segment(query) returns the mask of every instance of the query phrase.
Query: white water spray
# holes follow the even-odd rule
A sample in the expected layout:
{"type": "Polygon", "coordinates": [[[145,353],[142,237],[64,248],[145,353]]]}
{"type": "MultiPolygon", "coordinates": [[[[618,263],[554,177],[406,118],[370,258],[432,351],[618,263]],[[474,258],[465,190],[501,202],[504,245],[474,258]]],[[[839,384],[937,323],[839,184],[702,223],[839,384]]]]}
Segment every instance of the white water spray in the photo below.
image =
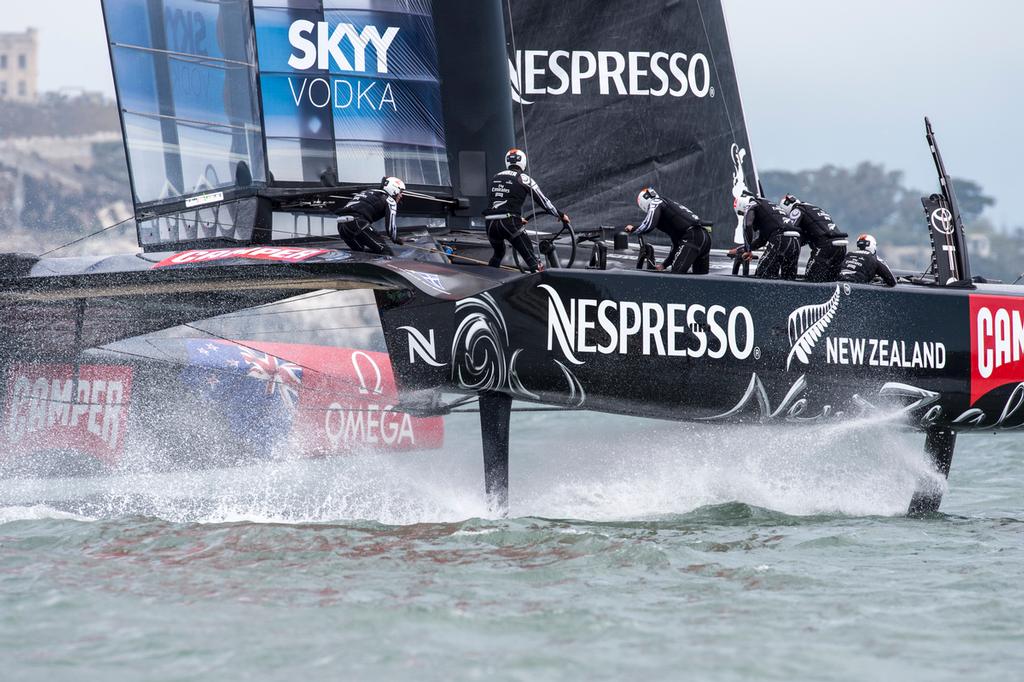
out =
{"type": "MultiPolygon", "coordinates": [[[[902,515],[921,480],[944,490],[945,482],[925,460],[922,435],[895,431],[878,419],[808,427],[719,427],[680,425],[601,415],[530,414],[514,418],[511,460],[511,515],[605,521],[649,519],[688,513],[702,507],[736,502],[793,515],[902,515]]],[[[439,452],[402,454],[359,454],[322,460],[307,460],[281,452],[278,460],[239,467],[159,473],[125,471],[111,476],[75,479],[19,479],[0,481],[0,505],[30,509],[40,503],[87,518],[152,517],[174,522],[225,523],[239,522],[316,523],[371,521],[391,525],[457,521],[490,515],[482,491],[482,471],[476,414],[449,417],[449,444],[439,452]]]]}

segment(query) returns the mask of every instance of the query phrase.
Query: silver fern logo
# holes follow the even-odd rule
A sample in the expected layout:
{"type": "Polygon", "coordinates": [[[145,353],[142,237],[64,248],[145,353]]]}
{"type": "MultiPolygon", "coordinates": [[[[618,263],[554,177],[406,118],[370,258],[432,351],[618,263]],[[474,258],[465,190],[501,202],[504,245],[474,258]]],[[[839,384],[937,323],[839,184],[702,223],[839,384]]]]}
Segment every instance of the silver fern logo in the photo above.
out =
{"type": "Polygon", "coordinates": [[[830,325],[838,310],[843,289],[842,285],[837,285],[836,290],[827,302],[822,304],[803,306],[791,313],[788,319],[788,328],[791,350],[787,359],[787,372],[795,356],[802,364],[809,364],[811,355],[815,346],[830,325]]]}

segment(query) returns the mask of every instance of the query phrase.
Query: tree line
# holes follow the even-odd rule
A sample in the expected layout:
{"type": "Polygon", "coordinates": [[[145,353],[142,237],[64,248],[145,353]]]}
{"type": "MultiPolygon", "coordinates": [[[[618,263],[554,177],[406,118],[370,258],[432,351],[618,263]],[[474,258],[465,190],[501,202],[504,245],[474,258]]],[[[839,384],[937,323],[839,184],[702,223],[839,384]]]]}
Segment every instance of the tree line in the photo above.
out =
{"type": "MultiPolygon", "coordinates": [[[[787,192],[823,208],[832,215],[839,227],[853,238],[865,231],[878,237],[883,258],[887,247],[894,253],[904,253],[915,247],[920,248],[920,263],[930,257],[928,230],[921,198],[931,193],[907,186],[903,172],[887,169],[879,163],[863,162],[851,168],[828,165],[815,170],[795,171],[772,170],[761,172],[760,178],[767,196],[775,201],[787,192]]],[[[1008,231],[997,229],[984,213],[997,202],[978,183],[968,179],[954,178],[953,183],[970,243],[976,247],[971,253],[972,273],[1013,282],[1024,268],[1021,258],[1024,247],[1024,227],[1008,231]]]]}

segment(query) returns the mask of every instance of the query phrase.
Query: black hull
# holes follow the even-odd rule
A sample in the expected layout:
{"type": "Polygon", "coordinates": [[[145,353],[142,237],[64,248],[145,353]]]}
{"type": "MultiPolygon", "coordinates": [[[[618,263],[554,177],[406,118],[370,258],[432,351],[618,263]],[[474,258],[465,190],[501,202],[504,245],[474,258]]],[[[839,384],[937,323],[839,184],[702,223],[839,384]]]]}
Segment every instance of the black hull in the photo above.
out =
{"type": "Polygon", "coordinates": [[[996,340],[971,311],[985,304],[995,318],[1002,308],[1008,320],[1020,300],[1014,287],[989,287],[989,291],[905,285],[890,289],[879,286],[772,281],[726,276],[676,276],[624,271],[548,271],[501,285],[467,300],[437,303],[425,298],[378,294],[386,336],[402,386],[410,390],[439,389],[461,392],[502,392],[517,399],[584,409],[681,421],[806,424],[884,414],[914,429],[1013,429],[1024,423],[1024,377],[1018,362],[998,368],[1007,380],[995,385],[979,374],[979,338],[985,352],[999,353],[996,340]]]}
{"type": "MultiPolygon", "coordinates": [[[[964,288],[903,284],[891,289],[878,286],[756,280],[732,275],[728,260],[718,257],[707,276],[680,276],[625,269],[557,270],[526,276],[492,268],[442,263],[433,240],[420,234],[398,258],[373,257],[321,247],[200,251],[134,257],[29,261],[21,274],[2,281],[0,354],[5,363],[76,358],[87,348],[168,327],[185,319],[201,319],[314,290],[362,288],[374,290],[403,410],[419,415],[444,414],[443,392],[480,397],[487,488],[498,512],[506,508],[509,410],[513,399],[568,408],[725,425],[740,423],[806,425],[870,417],[928,433],[925,449],[939,471],[948,474],[956,432],[1014,430],[1024,425],[1024,298],[1018,287],[983,284],[964,288]]],[[[910,506],[916,514],[937,510],[942,492],[923,487],[910,506]]]]}

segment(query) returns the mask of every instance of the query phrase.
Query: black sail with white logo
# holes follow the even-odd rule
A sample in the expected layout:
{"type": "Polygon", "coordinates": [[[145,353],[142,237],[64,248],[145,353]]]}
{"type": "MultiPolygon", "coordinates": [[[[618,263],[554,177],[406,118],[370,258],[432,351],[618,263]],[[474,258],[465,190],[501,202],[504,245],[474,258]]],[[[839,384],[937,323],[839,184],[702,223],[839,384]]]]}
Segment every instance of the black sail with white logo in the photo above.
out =
{"type": "Polygon", "coordinates": [[[590,0],[509,0],[510,70],[519,142],[528,152],[532,171],[557,206],[588,227],[640,222],[635,200],[638,192],[647,185],[694,210],[702,219],[715,223],[715,245],[732,245],[737,222],[733,209],[733,195],[744,187],[756,191],[756,177],[729,45],[725,16],[719,0],[657,0],[641,3],[595,3],[590,0]]]}

